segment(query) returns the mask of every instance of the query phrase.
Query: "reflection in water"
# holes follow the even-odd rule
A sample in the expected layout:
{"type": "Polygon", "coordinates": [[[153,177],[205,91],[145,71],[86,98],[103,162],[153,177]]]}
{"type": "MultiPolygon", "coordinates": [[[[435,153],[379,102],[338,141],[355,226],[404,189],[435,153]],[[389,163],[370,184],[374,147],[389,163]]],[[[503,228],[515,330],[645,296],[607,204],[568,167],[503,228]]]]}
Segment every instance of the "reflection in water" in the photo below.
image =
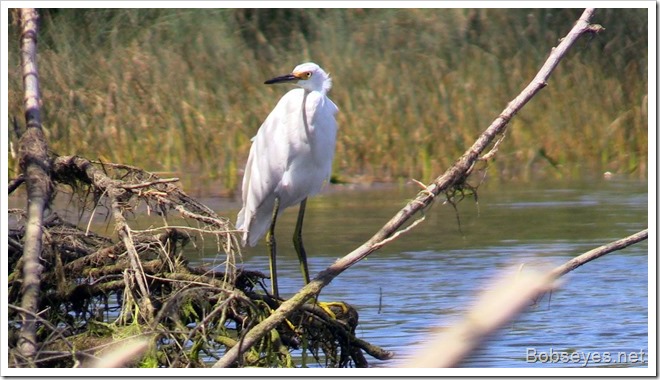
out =
{"type": "MultiPolygon", "coordinates": [[[[460,225],[452,208],[438,203],[426,212],[427,220],[408,234],[343,273],[322,291],[321,300],[341,300],[353,305],[360,314],[359,337],[396,353],[395,359],[387,362],[370,361],[373,366],[397,366],[436,329],[451,325],[460,319],[481,290],[501,271],[520,266],[548,269],[592,248],[647,228],[648,191],[645,183],[608,181],[591,184],[537,185],[535,189],[510,187],[490,188],[484,185],[480,190],[478,205],[468,199],[458,205],[460,225]]],[[[529,355],[557,352],[597,353],[648,352],[648,246],[645,242],[619,252],[613,253],[586,265],[566,276],[562,287],[535,305],[512,324],[503,329],[464,363],[465,367],[580,366],[585,362],[528,363],[529,355]]],[[[326,193],[309,201],[304,234],[312,276],[364,242],[416,193],[414,188],[370,191],[342,191],[326,193]]],[[[296,215],[294,210],[283,214],[278,224],[280,292],[284,297],[294,294],[303,282],[290,240],[296,215]]],[[[244,252],[244,267],[267,272],[266,247],[262,244],[244,252]]],[[[589,366],[614,365],[591,360],[589,366]]],[[[204,261],[214,261],[214,251],[204,261]]]]}

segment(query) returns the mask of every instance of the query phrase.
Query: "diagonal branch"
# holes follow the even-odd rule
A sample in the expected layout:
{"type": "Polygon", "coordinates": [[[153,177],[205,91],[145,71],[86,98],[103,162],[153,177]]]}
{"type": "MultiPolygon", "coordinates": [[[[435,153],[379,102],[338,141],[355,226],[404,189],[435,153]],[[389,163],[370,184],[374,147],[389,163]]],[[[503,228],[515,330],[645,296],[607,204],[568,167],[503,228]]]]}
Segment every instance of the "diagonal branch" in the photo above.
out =
{"type": "Polygon", "coordinates": [[[504,132],[508,123],[536,93],[545,87],[550,76],[558,64],[575,42],[585,33],[596,33],[599,29],[588,24],[594,13],[594,9],[586,9],[568,34],[557,47],[553,48],[548,58],[537,74],[527,86],[504,110],[491,124],[468,150],[442,175],[422,191],[365,243],[321,272],[295,295],[280,306],[277,311],[246,334],[241,343],[231,348],[213,367],[228,367],[237,361],[239,357],[262,338],[269,331],[274,328],[307,300],[315,296],[338,275],[376,250],[383,246],[382,242],[394,235],[413,215],[429,206],[437,195],[463,183],[469,174],[471,168],[496,137],[504,132]]]}
{"type": "Polygon", "coordinates": [[[599,247],[591,250],[572,259],[560,266],[554,269],[551,273],[551,275],[558,278],[589,262],[614,251],[620,250],[647,239],[648,237],[648,228],[627,237],[599,247]]]}
{"type": "Polygon", "coordinates": [[[462,321],[438,334],[427,343],[405,366],[413,368],[448,367],[455,367],[492,334],[509,322],[530,306],[530,304],[558,286],[557,279],[582,265],[606,254],[623,249],[648,238],[648,229],[637,233],[591,250],[572,259],[548,272],[542,273],[520,273],[504,278],[498,283],[494,284],[491,291],[481,296],[462,321]]]}

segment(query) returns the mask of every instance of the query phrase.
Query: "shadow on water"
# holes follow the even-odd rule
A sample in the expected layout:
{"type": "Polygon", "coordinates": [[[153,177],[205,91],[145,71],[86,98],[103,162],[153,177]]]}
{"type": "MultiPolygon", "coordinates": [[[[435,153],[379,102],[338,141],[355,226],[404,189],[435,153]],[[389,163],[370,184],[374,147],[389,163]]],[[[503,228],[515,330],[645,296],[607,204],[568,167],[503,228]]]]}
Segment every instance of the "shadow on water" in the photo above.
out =
{"type": "MultiPolygon", "coordinates": [[[[395,359],[384,363],[370,362],[375,366],[397,366],[427,340],[432,332],[457,322],[481,290],[485,290],[495,275],[505,270],[519,267],[549,269],[590,249],[647,228],[648,192],[646,183],[623,181],[601,181],[594,183],[573,183],[551,184],[482,186],[478,204],[467,198],[459,205],[460,229],[454,209],[437,201],[426,213],[427,219],[413,231],[341,274],[321,294],[321,300],[342,300],[355,306],[360,316],[359,337],[396,353],[395,359]]],[[[613,358],[620,352],[648,352],[648,244],[644,242],[589,263],[565,277],[561,288],[539,302],[512,324],[503,329],[464,363],[466,367],[582,366],[585,360],[563,362],[560,355],[544,357],[553,353],[610,353],[613,358]]],[[[323,269],[364,242],[417,193],[414,187],[358,191],[331,191],[309,200],[304,234],[312,275],[323,269]]],[[[296,214],[296,208],[285,211],[277,222],[280,292],[285,297],[295,294],[303,282],[290,241],[296,214]]],[[[264,242],[244,251],[244,267],[267,273],[268,264],[264,242]]],[[[196,259],[209,263],[215,260],[214,251],[196,259]]],[[[617,364],[591,358],[589,366],[617,364]]],[[[225,215],[234,215],[237,210],[231,209],[225,215]]]]}

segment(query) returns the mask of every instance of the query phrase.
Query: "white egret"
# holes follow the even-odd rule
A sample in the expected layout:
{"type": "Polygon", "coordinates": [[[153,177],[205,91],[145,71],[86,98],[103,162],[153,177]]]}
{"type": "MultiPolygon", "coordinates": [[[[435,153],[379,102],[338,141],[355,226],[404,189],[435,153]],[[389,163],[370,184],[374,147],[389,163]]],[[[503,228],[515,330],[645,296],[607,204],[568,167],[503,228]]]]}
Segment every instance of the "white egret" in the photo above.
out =
{"type": "Polygon", "coordinates": [[[272,291],[274,296],[278,297],[276,266],[276,247],[274,231],[278,212],[296,204],[300,205],[293,241],[299,260],[305,283],[309,282],[306,255],[302,240],[302,226],[307,198],[319,192],[330,176],[335,147],[337,125],[334,117],[339,108],[326,96],[332,85],[332,81],[328,74],[316,64],[310,62],[297,65],[291,73],[265,81],[266,84],[293,82],[301,88],[292,89],[283,96],[261,126],[253,139],[243,178],[242,189],[243,206],[238,214],[236,226],[243,231],[242,244],[254,246],[268,230],[267,243],[269,247],[269,256],[272,291]]]}

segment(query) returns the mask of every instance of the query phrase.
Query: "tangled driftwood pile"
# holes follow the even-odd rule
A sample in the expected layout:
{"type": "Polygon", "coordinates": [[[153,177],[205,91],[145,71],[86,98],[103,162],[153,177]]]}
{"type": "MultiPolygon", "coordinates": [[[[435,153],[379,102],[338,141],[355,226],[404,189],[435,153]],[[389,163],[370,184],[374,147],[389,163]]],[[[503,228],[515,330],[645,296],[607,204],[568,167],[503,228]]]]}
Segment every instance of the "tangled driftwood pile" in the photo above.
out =
{"type": "MultiPolygon", "coordinates": [[[[205,366],[214,362],[229,348],[237,344],[243,333],[270,315],[282,301],[269,295],[262,284],[264,274],[237,268],[236,259],[240,253],[232,225],[207,207],[188,196],[172,183],[177,179],[163,179],[134,167],[123,165],[94,163],[80,157],[70,156],[52,159],[52,179],[61,196],[71,197],[71,206],[92,213],[105,208],[120,239],[116,241],[84,229],[87,224],[84,217],[75,225],[51,211],[44,220],[40,305],[38,337],[39,349],[33,363],[39,366],[68,366],[86,363],[115,342],[137,336],[148,337],[149,350],[132,365],[151,366],[205,366]],[[189,266],[185,256],[185,249],[212,243],[217,248],[221,271],[210,268],[189,266]],[[162,225],[139,231],[131,228],[130,217],[144,212],[162,216],[162,225]]],[[[338,303],[322,308],[313,303],[307,303],[245,355],[241,364],[253,366],[293,366],[292,350],[301,349],[306,360],[330,366],[367,366],[363,350],[382,359],[388,357],[387,353],[355,337],[354,333],[358,320],[357,312],[346,304],[338,303]]],[[[9,291],[11,348],[15,348],[20,322],[20,296],[24,231],[22,210],[11,210],[14,221],[9,238],[9,291]]],[[[11,350],[11,359],[14,366],[24,363],[17,350],[11,350]]],[[[19,177],[12,185],[12,190],[20,187],[22,181],[19,177]]]]}

